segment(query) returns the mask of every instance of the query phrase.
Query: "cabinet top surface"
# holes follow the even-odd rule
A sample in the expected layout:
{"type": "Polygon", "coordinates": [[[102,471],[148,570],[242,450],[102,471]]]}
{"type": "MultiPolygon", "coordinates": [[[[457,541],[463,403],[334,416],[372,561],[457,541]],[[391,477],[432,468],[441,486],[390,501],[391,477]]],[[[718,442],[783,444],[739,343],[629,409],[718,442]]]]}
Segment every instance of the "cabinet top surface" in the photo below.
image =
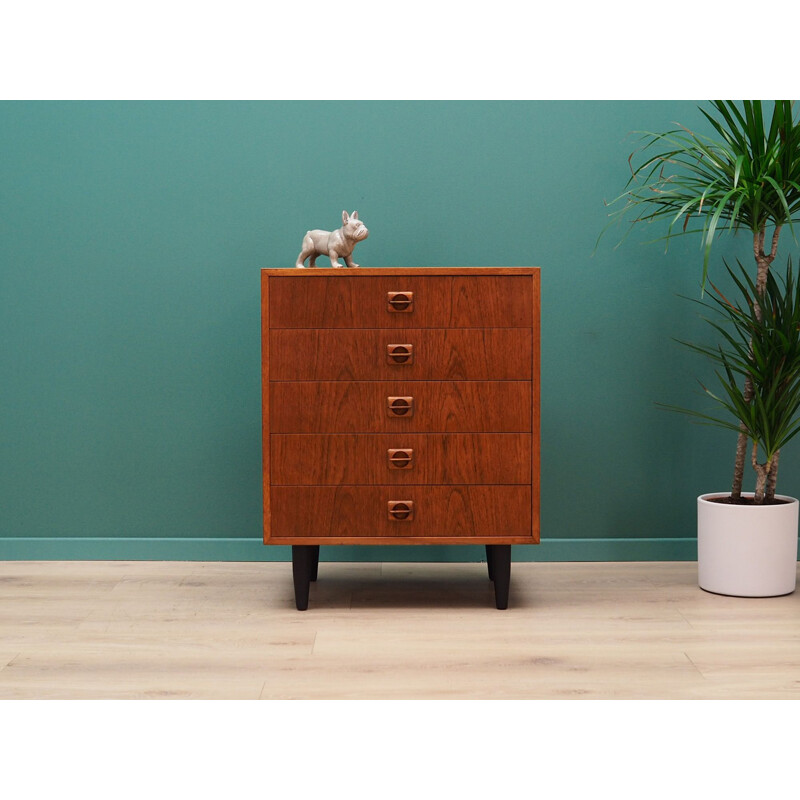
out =
{"type": "Polygon", "coordinates": [[[265,268],[261,270],[263,275],[285,277],[289,276],[304,277],[338,276],[343,277],[366,276],[447,275],[532,275],[539,272],[539,267],[397,267],[375,268],[327,268],[292,268],[265,268]]]}

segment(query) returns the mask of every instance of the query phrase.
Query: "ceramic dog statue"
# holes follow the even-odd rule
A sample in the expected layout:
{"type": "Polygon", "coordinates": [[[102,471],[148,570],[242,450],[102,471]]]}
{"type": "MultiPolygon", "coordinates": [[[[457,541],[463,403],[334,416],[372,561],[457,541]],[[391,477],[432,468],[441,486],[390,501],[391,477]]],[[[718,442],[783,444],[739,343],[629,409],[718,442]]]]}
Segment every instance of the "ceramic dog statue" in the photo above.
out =
{"type": "Polygon", "coordinates": [[[310,269],[315,267],[316,258],[320,255],[327,255],[330,259],[332,268],[340,268],[345,266],[338,261],[340,256],[344,259],[346,266],[350,268],[356,268],[360,266],[352,260],[352,253],[356,244],[368,237],[368,230],[358,218],[358,214],[356,210],[350,216],[345,209],[342,213],[343,226],[333,232],[318,229],[307,231],[303,239],[301,251],[297,258],[295,268],[305,268],[304,262],[308,257],[310,269]]]}

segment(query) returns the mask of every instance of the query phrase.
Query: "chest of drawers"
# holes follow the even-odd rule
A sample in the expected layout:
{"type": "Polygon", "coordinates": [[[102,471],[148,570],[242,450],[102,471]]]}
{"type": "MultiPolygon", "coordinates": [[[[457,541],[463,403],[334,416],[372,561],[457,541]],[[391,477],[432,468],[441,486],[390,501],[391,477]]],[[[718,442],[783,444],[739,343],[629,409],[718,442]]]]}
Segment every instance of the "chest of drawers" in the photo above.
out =
{"type": "Polygon", "coordinates": [[[531,544],[539,542],[539,270],[535,268],[385,268],[381,269],[263,269],[261,278],[264,544],[291,545],[297,609],[307,609],[310,583],[317,578],[320,545],[365,544],[484,544],[498,608],[507,608],[512,544],[531,544]]]}

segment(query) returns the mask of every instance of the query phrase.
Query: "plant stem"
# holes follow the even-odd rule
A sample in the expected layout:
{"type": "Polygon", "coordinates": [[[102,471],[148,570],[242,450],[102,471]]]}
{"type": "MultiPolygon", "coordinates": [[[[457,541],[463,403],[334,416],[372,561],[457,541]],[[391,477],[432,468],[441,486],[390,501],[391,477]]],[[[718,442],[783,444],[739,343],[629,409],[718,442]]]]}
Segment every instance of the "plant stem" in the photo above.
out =
{"type": "MultiPolygon", "coordinates": [[[[740,422],[740,430],[738,435],[733,482],[731,492],[731,499],[738,500],[741,496],[744,472],[744,467],[748,438],[744,424],[740,422]]],[[[745,380],[744,393],[744,399],[749,403],[752,399],[752,381],[748,375],[745,380]]]]}
{"type": "MultiPolygon", "coordinates": [[[[776,224],[771,243],[771,252],[767,255],[764,250],[764,244],[766,236],[766,226],[764,223],[754,235],[753,249],[757,267],[757,278],[756,285],[757,293],[761,294],[765,291],[769,269],[776,256],[779,237],[782,226],[776,224]]],[[[747,444],[747,436],[744,425],[740,425],[740,431],[738,435],[734,473],[731,494],[732,499],[739,499],[741,495],[747,444]]],[[[744,393],[745,402],[751,403],[753,396],[753,388],[751,379],[748,375],[745,380],[744,393]]],[[[770,473],[773,496],[777,477],[777,459],[770,473]]],[[[758,322],[762,320],[761,309],[756,297],[754,308],[758,322]]]]}
{"type": "Polygon", "coordinates": [[[773,500],[775,496],[778,470],[780,454],[779,449],[773,457],[772,465],[769,471],[768,479],[765,498],[769,501],[773,500]]]}
{"type": "Polygon", "coordinates": [[[753,500],[754,504],[763,504],[765,496],[765,491],[767,480],[772,464],[773,459],[769,459],[765,464],[759,464],[757,459],[758,451],[758,443],[754,440],[751,455],[751,462],[757,476],[756,481],[756,486],[753,500]]]}

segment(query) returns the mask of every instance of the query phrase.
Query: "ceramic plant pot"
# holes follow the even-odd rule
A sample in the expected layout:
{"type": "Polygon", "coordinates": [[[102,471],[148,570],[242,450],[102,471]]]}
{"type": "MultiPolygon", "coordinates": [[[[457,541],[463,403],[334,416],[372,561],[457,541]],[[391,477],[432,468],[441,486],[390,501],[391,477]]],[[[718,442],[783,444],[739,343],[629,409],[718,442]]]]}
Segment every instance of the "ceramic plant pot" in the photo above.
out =
{"type": "Polygon", "coordinates": [[[780,504],[761,506],[732,505],[713,502],[709,498],[725,497],[725,492],[698,496],[698,579],[701,589],[718,594],[746,597],[766,597],[790,594],[795,590],[798,552],[798,499],[776,495],[776,499],[788,501],[780,504]]]}

